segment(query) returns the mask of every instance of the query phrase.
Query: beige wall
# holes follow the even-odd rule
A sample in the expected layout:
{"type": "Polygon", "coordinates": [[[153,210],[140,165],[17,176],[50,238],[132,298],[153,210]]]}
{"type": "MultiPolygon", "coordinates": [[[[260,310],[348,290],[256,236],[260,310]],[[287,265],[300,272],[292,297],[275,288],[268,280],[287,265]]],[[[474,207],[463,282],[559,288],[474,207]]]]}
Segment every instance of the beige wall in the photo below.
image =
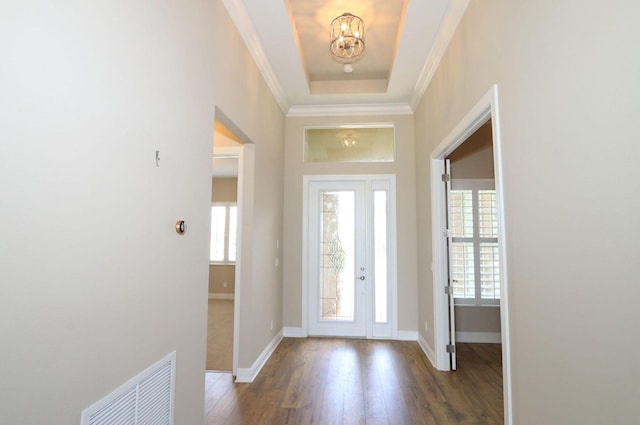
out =
{"type": "Polygon", "coordinates": [[[470,136],[467,140],[448,156],[451,162],[451,171],[452,179],[494,179],[493,152],[491,126],[491,119],[470,136]]]}
{"type": "Polygon", "coordinates": [[[225,178],[217,177],[213,177],[212,181],[211,202],[237,202],[237,195],[238,179],[235,177],[225,178]]]}
{"type": "Polygon", "coordinates": [[[455,309],[455,320],[456,332],[479,333],[500,333],[501,329],[500,316],[499,308],[495,307],[486,307],[458,306],[455,309]]]}
{"type": "Polygon", "coordinates": [[[282,328],[282,268],[274,266],[275,259],[281,257],[281,247],[276,249],[276,240],[282,240],[283,224],[283,192],[284,116],[254,63],[233,23],[221,2],[217,0],[214,5],[216,14],[222,18],[211,25],[214,35],[214,50],[219,61],[210,71],[215,77],[216,106],[234,126],[222,123],[245,143],[242,196],[241,271],[236,266],[236,273],[241,273],[239,340],[239,368],[250,368],[268,344],[282,328]],[[272,320],[274,325],[272,330],[270,324],[272,320]]]}
{"type": "Polygon", "coordinates": [[[302,214],[303,176],[318,174],[395,174],[397,182],[398,280],[398,298],[399,302],[398,323],[399,329],[405,331],[417,331],[416,278],[415,187],[414,172],[414,124],[412,116],[373,116],[371,117],[329,117],[287,118],[286,131],[285,166],[285,218],[283,263],[284,309],[284,326],[300,328],[302,324],[302,285],[304,280],[302,274],[302,214]],[[303,128],[307,125],[332,125],[377,122],[394,122],[396,125],[397,161],[392,163],[303,163],[303,128]]]}
{"type": "MultiPolygon", "coordinates": [[[[233,294],[235,291],[235,265],[209,265],[209,293],[223,294],[233,294]]],[[[212,178],[212,192],[211,196],[212,202],[237,202],[237,178],[212,178]]]]}
{"type": "MultiPolygon", "coordinates": [[[[640,314],[635,304],[640,292],[636,270],[638,226],[635,212],[640,209],[640,197],[628,195],[637,193],[640,122],[634,116],[640,107],[637,77],[640,73],[640,56],[635,54],[640,33],[635,18],[640,15],[640,4],[626,0],[613,3],[541,0],[534,2],[491,0],[471,3],[416,113],[418,200],[420,319],[434,321],[431,261],[429,154],[495,82],[498,86],[503,162],[512,372],[514,424],[522,425],[555,424],[634,424],[639,416],[640,341],[636,336],[640,314]]],[[[422,334],[433,348],[433,333],[422,334]]]]}
{"type": "MultiPolygon", "coordinates": [[[[86,4],[64,0],[52,4],[28,0],[0,5],[3,64],[0,68],[0,197],[0,222],[13,224],[3,228],[0,246],[0,334],[3,342],[0,366],[0,424],[78,424],[82,410],[170,352],[177,351],[175,424],[203,424],[210,188],[214,110],[217,105],[255,142],[255,192],[260,211],[252,211],[254,246],[262,246],[282,233],[282,149],[285,120],[219,0],[166,2],[161,7],[137,0],[116,0],[86,4]],[[186,235],[178,236],[173,228],[177,219],[187,220],[186,235]],[[160,150],[160,168],[154,163],[155,150],[160,150]]],[[[247,279],[262,278],[244,288],[250,314],[241,324],[242,365],[251,365],[275,333],[268,329],[269,318],[281,318],[281,278],[270,259],[266,265],[254,259],[247,279]]]]}

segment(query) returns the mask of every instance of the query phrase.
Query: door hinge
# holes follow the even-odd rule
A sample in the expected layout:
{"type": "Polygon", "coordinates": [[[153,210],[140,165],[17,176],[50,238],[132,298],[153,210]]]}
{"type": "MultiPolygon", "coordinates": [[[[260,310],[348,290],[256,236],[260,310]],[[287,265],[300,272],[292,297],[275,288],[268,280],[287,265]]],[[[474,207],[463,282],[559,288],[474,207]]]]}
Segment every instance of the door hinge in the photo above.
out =
{"type": "Polygon", "coordinates": [[[453,292],[453,288],[450,286],[445,286],[444,289],[444,293],[447,295],[451,295],[453,292]]]}
{"type": "Polygon", "coordinates": [[[446,352],[449,353],[455,353],[455,345],[451,344],[448,344],[446,347],[446,352]]]}
{"type": "Polygon", "coordinates": [[[442,174],[442,181],[445,182],[449,182],[451,178],[450,175],[445,173],[446,174],[442,174]]]}
{"type": "Polygon", "coordinates": [[[451,237],[452,234],[451,230],[447,229],[444,229],[442,233],[443,237],[447,238],[451,237]]]}

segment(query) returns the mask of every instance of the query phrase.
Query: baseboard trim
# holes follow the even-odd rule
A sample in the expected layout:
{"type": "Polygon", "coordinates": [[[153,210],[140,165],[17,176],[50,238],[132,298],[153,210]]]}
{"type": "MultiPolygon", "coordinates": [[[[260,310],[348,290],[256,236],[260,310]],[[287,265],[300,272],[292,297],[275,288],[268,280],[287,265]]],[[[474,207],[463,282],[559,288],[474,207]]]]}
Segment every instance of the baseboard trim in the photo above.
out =
{"type": "Polygon", "coordinates": [[[433,367],[437,369],[435,359],[435,353],[423,337],[424,336],[420,335],[418,341],[418,343],[422,349],[422,350],[431,363],[433,367]]]}
{"type": "Polygon", "coordinates": [[[400,341],[418,341],[418,332],[416,331],[403,331],[399,330],[397,333],[397,337],[396,339],[400,341]]]}
{"type": "Polygon", "coordinates": [[[467,343],[501,343],[501,332],[456,332],[456,342],[467,343]]]}
{"type": "Polygon", "coordinates": [[[209,293],[208,295],[208,299],[225,300],[234,300],[234,294],[232,293],[209,293]]]}
{"type": "Polygon", "coordinates": [[[249,383],[253,382],[261,370],[275,350],[283,337],[283,332],[279,331],[266,347],[250,368],[238,368],[235,382],[242,383],[249,383]]]}
{"type": "Polygon", "coordinates": [[[285,337],[298,338],[306,338],[308,335],[304,332],[302,328],[296,327],[284,327],[283,330],[283,336],[285,337]]]}

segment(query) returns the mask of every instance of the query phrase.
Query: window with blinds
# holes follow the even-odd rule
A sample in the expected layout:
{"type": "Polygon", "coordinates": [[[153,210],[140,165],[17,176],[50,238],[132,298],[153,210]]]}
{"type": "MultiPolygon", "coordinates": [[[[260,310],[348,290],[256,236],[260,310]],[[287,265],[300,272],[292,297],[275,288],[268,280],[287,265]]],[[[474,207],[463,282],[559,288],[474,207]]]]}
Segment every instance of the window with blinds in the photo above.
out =
{"type": "Polygon", "coordinates": [[[453,180],[449,196],[449,208],[448,212],[450,236],[449,252],[450,270],[454,297],[456,304],[479,305],[498,305],[500,297],[500,283],[496,197],[493,181],[477,180],[453,180]]]}
{"type": "Polygon", "coordinates": [[[237,207],[235,203],[213,203],[211,209],[211,225],[210,248],[210,262],[217,264],[233,264],[236,260],[236,244],[237,222],[237,207]]]}

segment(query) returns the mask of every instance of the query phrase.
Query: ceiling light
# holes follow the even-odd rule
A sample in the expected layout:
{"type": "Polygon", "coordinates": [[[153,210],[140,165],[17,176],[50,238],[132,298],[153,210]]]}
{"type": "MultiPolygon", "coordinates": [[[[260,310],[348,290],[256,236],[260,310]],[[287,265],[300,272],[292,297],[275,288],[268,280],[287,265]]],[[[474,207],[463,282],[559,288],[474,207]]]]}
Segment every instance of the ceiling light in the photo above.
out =
{"type": "Polygon", "coordinates": [[[364,24],[361,18],[349,13],[345,13],[331,21],[330,29],[330,49],[335,58],[342,62],[349,63],[355,62],[363,54],[365,46],[364,41],[364,24]]]}

